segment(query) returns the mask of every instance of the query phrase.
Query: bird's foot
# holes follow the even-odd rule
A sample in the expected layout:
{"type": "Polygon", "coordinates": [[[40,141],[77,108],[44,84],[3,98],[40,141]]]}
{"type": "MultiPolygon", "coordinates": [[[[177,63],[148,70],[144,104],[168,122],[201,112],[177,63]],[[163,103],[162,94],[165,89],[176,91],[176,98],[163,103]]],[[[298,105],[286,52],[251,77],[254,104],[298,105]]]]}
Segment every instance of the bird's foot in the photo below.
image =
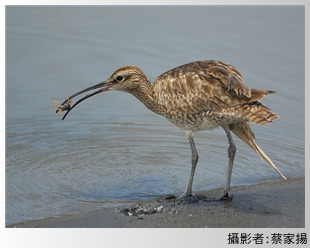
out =
{"type": "Polygon", "coordinates": [[[233,195],[230,191],[230,190],[225,189],[223,193],[220,196],[211,198],[207,198],[207,201],[214,201],[227,200],[231,200],[233,199],[233,195]]]}
{"type": "Polygon", "coordinates": [[[161,200],[168,201],[174,200],[174,205],[178,205],[182,203],[192,203],[197,202],[199,201],[199,197],[197,197],[194,193],[190,192],[191,193],[185,193],[178,197],[177,197],[173,195],[167,195],[161,198],[161,200]]]}
{"type": "Polygon", "coordinates": [[[178,200],[178,204],[181,203],[189,203],[198,202],[199,200],[199,198],[192,192],[187,192],[176,198],[177,202],[178,200]]]}

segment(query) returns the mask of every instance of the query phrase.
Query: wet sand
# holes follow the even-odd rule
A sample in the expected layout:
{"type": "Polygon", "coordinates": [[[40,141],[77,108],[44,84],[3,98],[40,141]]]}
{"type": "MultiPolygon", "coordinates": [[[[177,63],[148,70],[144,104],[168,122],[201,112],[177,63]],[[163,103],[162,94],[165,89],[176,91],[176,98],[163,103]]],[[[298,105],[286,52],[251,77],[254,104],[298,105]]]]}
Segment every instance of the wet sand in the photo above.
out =
{"type": "MultiPolygon", "coordinates": [[[[282,180],[250,186],[233,187],[232,190],[234,197],[232,201],[206,201],[202,199],[198,202],[177,204],[174,199],[168,200],[155,199],[143,201],[138,201],[130,207],[108,208],[93,212],[79,215],[63,216],[34,221],[29,221],[8,226],[6,227],[29,228],[127,228],[159,227],[170,228],[194,227],[199,228],[233,227],[246,228],[252,227],[263,228],[292,228],[294,227],[305,228],[305,178],[295,178],[297,179],[282,180]]],[[[197,192],[198,195],[210,197],[218,195],[222,192],[222,189],[212,190],[213,191],[197,192]]]]}

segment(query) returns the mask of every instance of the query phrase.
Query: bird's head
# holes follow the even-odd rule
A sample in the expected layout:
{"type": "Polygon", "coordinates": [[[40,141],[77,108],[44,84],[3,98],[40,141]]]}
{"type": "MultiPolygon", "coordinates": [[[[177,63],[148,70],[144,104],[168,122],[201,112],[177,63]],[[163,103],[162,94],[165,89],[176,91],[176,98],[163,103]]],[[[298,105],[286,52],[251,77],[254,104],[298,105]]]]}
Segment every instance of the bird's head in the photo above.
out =
{"type": "Polygon", "coordinates": [[[109,85],[109,90],[117,90],[124,91],[130,93],[132,93],[137,90],[140,86],[142,81],[148,80],[142,70],[135,66],[126,66],[118,69],[104,82],[108,85],[109,85]]]}
{"type": "Polygon", "coordinates": [[[89,87],[74,94],[67,98],[59,107],[56,111],[56,113],[59,111],[67,110],[66,114],[61,118],[64,119],[71,110],[78,104],[88,98],[97,94],[111,90],[115,90],[124,91],[133,94],[138,90],[140,86],[143,81],[149,81],[145,75],[142,70],[135,66],[127,66],[117,69],[107,80],[93,86],[89,87]],[[74,105],[70,106],[69,103],[71,99],[81,94],[96,89],[100,89],[85,96],[77,101],[74,105]],[[66,107],[64,110],[64,105],[66,107]]]}

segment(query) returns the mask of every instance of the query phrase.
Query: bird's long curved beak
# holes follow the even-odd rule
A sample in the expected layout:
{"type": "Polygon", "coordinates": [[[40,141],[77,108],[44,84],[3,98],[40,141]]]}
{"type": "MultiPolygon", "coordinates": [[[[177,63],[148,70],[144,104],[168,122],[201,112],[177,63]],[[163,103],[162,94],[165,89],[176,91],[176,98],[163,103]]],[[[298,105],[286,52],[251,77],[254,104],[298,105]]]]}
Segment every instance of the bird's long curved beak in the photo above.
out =
{"type": "MultiPolygon", "coordinates": [[[[108,91],[112,85],[112,84],[105,81],[103,82],[102,82],[93,86],[89,87],[74,94],[68,97],[61,105],[62,106],[64,106],[66,104],[69,106],[64,110],[68,110],[67,111],[63,117],[62,120],[66,119],[65,118],[72,109],[81,102],[90,97],[100,93],[103,92],[108,91]],[[81,94],[99,88],[101,89],[99,90],[87,95],[79,100],[73,105],[71,107],[69,101],[71,101],[71,99],[81,94]]],[[[55,111],[57,112],[56,113],[60,110],[59,109],[55,111]]]]}

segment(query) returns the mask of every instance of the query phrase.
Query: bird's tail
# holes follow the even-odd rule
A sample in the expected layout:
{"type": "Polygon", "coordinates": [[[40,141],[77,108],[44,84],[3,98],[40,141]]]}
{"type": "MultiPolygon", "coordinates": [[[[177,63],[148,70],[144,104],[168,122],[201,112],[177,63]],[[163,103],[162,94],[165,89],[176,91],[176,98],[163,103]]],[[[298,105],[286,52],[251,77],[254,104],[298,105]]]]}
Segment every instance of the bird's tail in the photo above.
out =
{"type": "Polygon", "coordinates": [[[252,102],[235,105],[231,107],[226,108],[222,110],[223,113],[232,114],[243,119],[244,120],[253,122],[259,124],[268,124],[275,120],[279,118],[279,115],[278,115],[259,101],[252,101],[252,102]]]}
{"type": "Polygon", "coordinates": [[[242,140],[246,143],[254,150],[259,154],[261,158],[268,162],[281,176],[284,180],[288,180],[287,179],[276,166],[271,160],[264,152],[255,142],[255,136],[249,125],[245,122],[240,122],[242,123],[231,124],[230,126],[230,130],[234,133],[242,140]]]}

